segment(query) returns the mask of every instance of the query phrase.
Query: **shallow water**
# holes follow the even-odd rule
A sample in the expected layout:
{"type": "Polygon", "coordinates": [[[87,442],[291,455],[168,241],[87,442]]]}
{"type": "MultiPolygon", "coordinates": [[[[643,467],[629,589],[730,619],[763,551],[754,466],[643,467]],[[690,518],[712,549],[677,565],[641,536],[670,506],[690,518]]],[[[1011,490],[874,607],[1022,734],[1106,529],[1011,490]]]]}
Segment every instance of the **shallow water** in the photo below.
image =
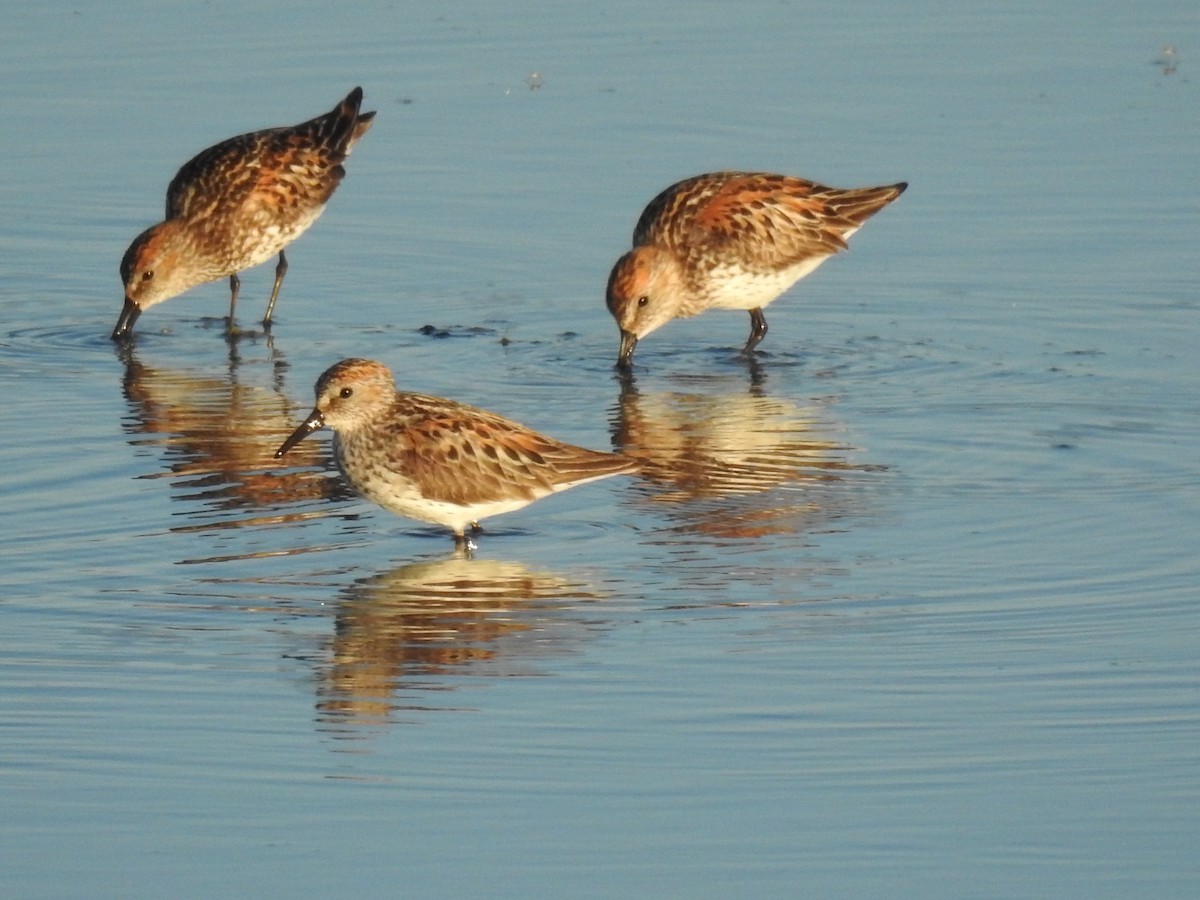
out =
{"type": "MultiPolygon", "coordinates": [[[[334,16],[317,4],[200,7],[185,15],[127,1],[99,8],[3,7],[6,145],[0,367],[8,423],[0,482],[1,774],[0,869],[9,896],[746,896],[1196,896],[1200,664],[1197,322],[1197,21],[1191,4],[1018,5],[999,14],[917,1],[843,10],[757,4],[398,7],[370,3],[334,16]],[[910,191],[855,235],[851,252],[826,264],[768,310],[771,330],[753,367],[735,356],[749,326],[744,314],[716,313],[666,327],[640,344],[631,382],[612,373],[618,335],[601,301],[604,280],[644,203],[675,178],[724,166],[786,171],[844,186],[910,180],[910,191]],[[646,476],[593,483],[489,522],[473,559],[456,558],[444,531],[392,517],[347,494],[330,464],[327,439],[306,440],[281,465],[270,454],[310,406],[314,378],[338,357],[384,359],[403,387],[484,405],[575,443],[633,451],[654,461],[646,476]],[[219,137],[315,115],[360,82],[378,118],[323,219],[293,247],[273,334],[223,340],[224,285],[207,285],[148,312],[129,351],[107,340],[120,308],[116,266],[129,240],[155,218],[177,165],[219,137]]],[[[270,265],[243,275],[241,314],[249,325],[271,287],[270,265]]]]}

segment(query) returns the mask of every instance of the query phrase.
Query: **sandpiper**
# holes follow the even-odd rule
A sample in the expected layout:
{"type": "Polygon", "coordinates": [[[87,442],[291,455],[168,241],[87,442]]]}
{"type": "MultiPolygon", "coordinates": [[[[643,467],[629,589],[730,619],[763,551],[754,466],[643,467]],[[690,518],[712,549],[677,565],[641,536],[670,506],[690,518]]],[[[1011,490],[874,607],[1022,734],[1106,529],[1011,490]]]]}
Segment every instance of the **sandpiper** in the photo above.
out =
{"type": "Polygon", "coordinates": [[[452,400],[398,391],[389,368],[377,361],[346,358],[326,370],[315,383],[316,407],[274,453],[278,459],[311,433],[325,426],[334,430],[334,456],[341,471],[360,494],[395,514],[451,528],[459,546],[470,546],[464,533],[485,517],[518,510],[542,497],[605,477],[636,472],[640,464],[634,459],[616,454],[594,451],[555,440],[499,415],[452,400]]]}
{"type": "Polygon", "coordinates": [[[768,332],[763,308],[829,257],[847,247],[847,239],[870,217],[905,191],[907,183],[856,189],[835,189],[795,177],[768,173],[719,172],[696,176],[668,187],[650,202],[641,215],[634,230],[633,248],[616,262],[608,280],[606,302],[621,331],[618,367],[628,368],[637,341],[673,319],[692,316],[713,308],[749,310],[752,328],[742,353],[749,354],[768,332]]]}
{"type": "Polygon", "coordinates": [[[198,285],[228,276],[231,290],[229,327],[232,332],[240,283],[237,273],[257,265],[278,254],[275,280],[262,324],[269,326],[287,266],[284,249],[315,222],[345,174],[342,164],[359,138],[371,127],[375,112],[359,113],[363,90],[356,88],[330,112],[294,126],[272,128],[235,136],[207,149],[182,166],[167,188],[165,219],[136,237],[121,260],[120,274],[124,287],[124,306],[112,335],[114,340],[128,337],[138,316],[146,309],[198,285]]]}

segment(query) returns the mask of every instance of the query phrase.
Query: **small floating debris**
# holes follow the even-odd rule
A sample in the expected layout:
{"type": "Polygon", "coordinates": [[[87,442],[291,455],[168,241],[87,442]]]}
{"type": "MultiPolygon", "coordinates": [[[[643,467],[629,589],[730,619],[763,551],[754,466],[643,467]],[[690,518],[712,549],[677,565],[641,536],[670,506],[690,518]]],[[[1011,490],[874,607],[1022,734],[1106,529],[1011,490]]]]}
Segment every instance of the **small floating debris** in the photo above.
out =
{"type": "Polygon", "coordinates": [[[1165,44],[1158,56],[1153,62],[1153,64],[1160,67],[1162,75],[1168,76],[1176,73],[1179,65],[1178,52],[1176,46],[1172,44],[1165,44]]]}

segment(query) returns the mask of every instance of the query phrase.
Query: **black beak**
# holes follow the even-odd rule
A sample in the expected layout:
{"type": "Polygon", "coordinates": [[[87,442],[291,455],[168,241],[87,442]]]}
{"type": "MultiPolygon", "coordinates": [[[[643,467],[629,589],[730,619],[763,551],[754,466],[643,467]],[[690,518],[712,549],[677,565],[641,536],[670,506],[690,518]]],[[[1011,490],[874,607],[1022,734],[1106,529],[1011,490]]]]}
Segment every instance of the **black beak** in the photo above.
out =
{"type": "Polygon", "coordinates": [[[111,336],[112,340],[116,341],[126,339],[131,335],[133,325],[141,313],[141,308],[126,296],[124,305],[115,328],[111,336]]]}
{"type": "Polygon", "coordinates": [[[287,452],[306,437],[325,425],[324,414],[315,408],[310,414],[281,445],[274,455],[276,459],[282,458],[287,452]]]}
{"type": "Polygon", "coordinates": [[[618,369],[627,370],[631,367],[631,358],[638,341],[637,337],[633,332],[622,330],[620,346],[617,363],[618,369]]]}

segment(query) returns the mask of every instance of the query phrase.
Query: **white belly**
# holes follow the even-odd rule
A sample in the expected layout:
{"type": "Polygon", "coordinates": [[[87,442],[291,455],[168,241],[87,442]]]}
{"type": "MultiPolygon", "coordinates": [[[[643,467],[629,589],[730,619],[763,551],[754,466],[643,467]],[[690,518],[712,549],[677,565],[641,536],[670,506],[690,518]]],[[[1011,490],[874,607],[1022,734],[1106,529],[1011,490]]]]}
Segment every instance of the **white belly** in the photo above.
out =
{"type": "Polygon", "coordinates": [[[711,272],[707,308],[717,308],[746,310],[765,307],[802,278],[817,268],[829,256],[822,256],[804,260],[794,265],[768,273],[751,272],[736,266],[719,267],[711,272]]]}

